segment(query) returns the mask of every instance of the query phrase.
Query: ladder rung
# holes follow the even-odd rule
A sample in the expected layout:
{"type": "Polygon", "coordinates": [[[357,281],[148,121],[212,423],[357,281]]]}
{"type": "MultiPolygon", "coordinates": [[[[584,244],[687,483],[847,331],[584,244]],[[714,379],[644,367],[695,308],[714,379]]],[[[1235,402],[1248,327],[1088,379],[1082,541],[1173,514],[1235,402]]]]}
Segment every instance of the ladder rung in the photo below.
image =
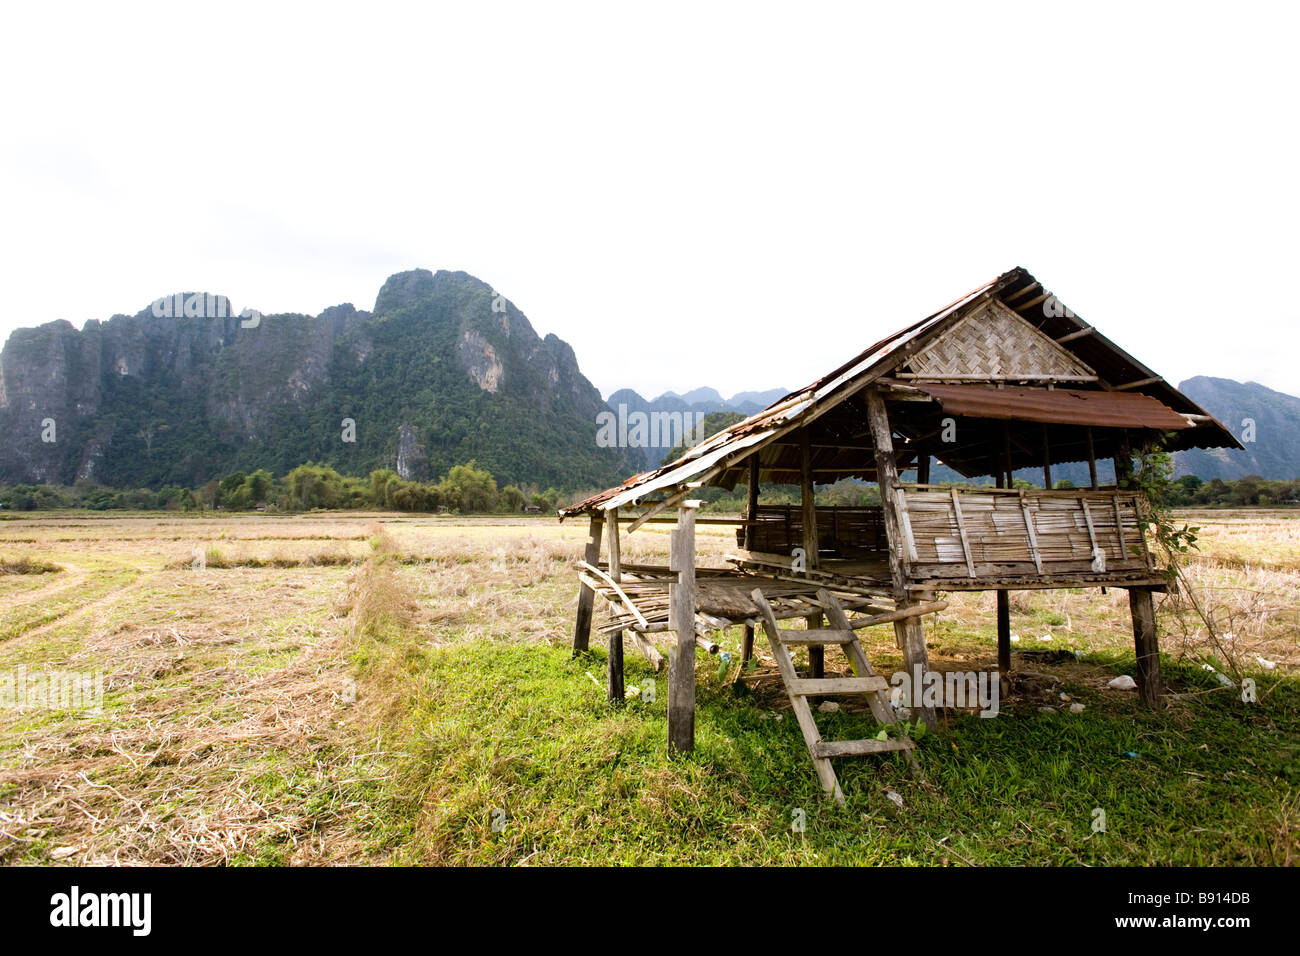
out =
{"type": "Polygon", "coordinates": [[[818,742],[812,747],[813,756],[819,758],[830,758],[863,755],[894,751],[909,750],[914,749],[914,743],[909,739],[897,739],[892,738],[884,740],[872,739],[818,742]]]}
{"type": "Polygon", "coordinates": [[[832,694],[862,694],[886,690],[890,686],[884,677],[877,676],[870,677],[794,679],[788,689],[790,694],[806,696],[811,695],[822,696],[832,694]]]}
{"type": "Polygon", "coordinates": [[[856,639],[852,631],[822,628],[815,628],[803,630],[784,630],[780,632],[781,643],[795,645],[808,645],[847,644],[856,639]]]}

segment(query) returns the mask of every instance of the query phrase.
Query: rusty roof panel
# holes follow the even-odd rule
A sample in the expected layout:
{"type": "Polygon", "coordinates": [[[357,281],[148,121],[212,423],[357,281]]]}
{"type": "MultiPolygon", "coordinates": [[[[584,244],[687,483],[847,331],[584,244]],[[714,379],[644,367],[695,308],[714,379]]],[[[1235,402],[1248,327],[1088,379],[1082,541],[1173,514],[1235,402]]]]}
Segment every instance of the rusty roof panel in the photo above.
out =
{"type": "Polygon", "coordinates": [[[1018,387],[997,388],[984,385],[943,385],[912,382],[913,387],[937,399],[946,412],[968,417],[1121,428],[1149,428],[1165,432],[1192,428],[1194,424],[1154,397],[1134,392],[1096,391],[1018,387]]]}

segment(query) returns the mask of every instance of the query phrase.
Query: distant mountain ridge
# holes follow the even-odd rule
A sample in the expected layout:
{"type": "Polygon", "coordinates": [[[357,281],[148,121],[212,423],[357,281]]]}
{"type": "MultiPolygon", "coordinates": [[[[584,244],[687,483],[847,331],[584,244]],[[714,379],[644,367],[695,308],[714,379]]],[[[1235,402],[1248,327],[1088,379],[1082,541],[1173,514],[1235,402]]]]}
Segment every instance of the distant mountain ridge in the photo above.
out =
{"type": "MultiPolygon", "coordinates": [[[[616,414],[623,405],[628,414],[639,413],[648,415],[653,413],[688,414],[699,418],[719,411],[731,411],[747,417],[788,394],[788,390],[778,388],[761,391],[747,391],[739,393],[725,400],[720,393],[711,387],[700,387],[681,395],[669,390],[652,399],[646,399],[633,389],[619,389],[608,397],[607,404],[616,414]]],[[[663,457],[674,445],[660,443],[628,450],[644,459],[641,470],[658,467],[663,457]]]]}
{"type": "Polygon", "coordinates": [[[1300,477],[1300,398],[1268,388],[1258,383],[1197,375],[1181,383],[1178,388],[1210,413],[1243,442],[1245,449],[1196,449],[1180,452],[1175,455],[1179,474],[1194,474],[1204,479],[1234,480],[1251,474],[1273,480],[1289,480],[1300,477]]]}
{"type": "MultiPolygon", "coordinates": [[[[560,488],[607,486],[638,469],[639,459],[622,449],[598,446],[595,417],[606,408],[597,389],[581,374],[572,348],[554,335],[538,336],[524,314],[486,283],[463,272],[416,270],[395,274],[382,285],[371,313],[343,303],[315,316],[288,314],[243,318],[230,309],[146,308],[136,314],[89,321],[79,331],[64,319],[13,332],[0,353],[0,427],[7,441],[0,459],[0,483],[68,483],[85,478],[118,487],[196,486],[231,472],[265,468],[279,474],[310,460],[358,475],[389,466],[409,478],[436,477],[473,458],[504,484],[525,482],[560,488]]],[[[221,297],[187,293],[157,302],[208,302],[221,297]]]]}

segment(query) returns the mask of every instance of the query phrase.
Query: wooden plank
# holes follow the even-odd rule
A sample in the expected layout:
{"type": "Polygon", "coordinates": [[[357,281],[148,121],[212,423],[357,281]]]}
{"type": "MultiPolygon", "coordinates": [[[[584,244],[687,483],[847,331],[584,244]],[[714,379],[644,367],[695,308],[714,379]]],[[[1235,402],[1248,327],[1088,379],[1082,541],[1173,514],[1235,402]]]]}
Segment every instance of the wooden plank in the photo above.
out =
{"type": "Polygon", "coordinates": [[[1112,496],[1116,525],[1116,529],[1121,555],[1126,559],[1129,557],[1122,513],[1120,503],[1120,496],[1117,490],[1112,496]]]}
{"type": "Polygon", "coordinates": [[[791,645],[841,645],[851,643],[855,638],[851,630],[842,630],[834,628],[817,628],[798,631],[792,630],[781,630],[781,639],[784,644],[791,645]]]}
{"type": "Polygon", "coordinates": [[[975,568],[970,549],[966,528],[957,490],[953,488],[951,492],[952,509],[958,529],[960,541],[970,577],[975,577],[975,568]]]}
{"type": "MultiPolygon", "coordinates": [[[[588,651],[595,591],[587,582],[582,582],[579,589],[578,604],[573,641],[573,655],[577,656],[588,651]]],[[[584,561],[593,567],[599,560],[603,523],[603,515],[594,512],[590,519],[588,539],[584,551],[584,561]]]]}
{"type": "Polygon", "coordinates": [[[1163,685],[1159,654],[1158,640],[1152,592],[1145,588],[1129,588],[1129,593],[1136,653],[1138,693],[1144,707],[1155,709],[1158,705],[1163,694],[1163,685]]]}
{"type": "MultiPolygon", "coordinates": [[[[1095,557],[1098,548],[1098,543],[1087,499],[1081,496],[1080,503],[1088,532],[1091,549],[1095,557]]],[[[1102,561],[1104,562],[1104,549],[1102,561]]]]}
{"type": "Polygon", "coordinates": [[[909,739],[892,738],[884,740],[873,739],[834,741],[822,741],[815,745],[812,752],[815,756],[828,759],[833,758],[912,750],[916,745],[909,739]]]}
{"type": "MultiPolygon", "coordinates": [[[[608,638],[607,665],[607,699],[613,706],[620,707],[625,704],[624,670],[624,632],[619,630],[610,632],[608,638]]],[[[607,538],[609,579],[617,584],[621,578],[621,555],[618,518],[618,510],[614,508],[607,512],[607,538]]],[[[628,600],[629,609],[635,608],[628,600]]]]}
{"type": "Polygon", "coordinates": [[[670,623],[678,638],[669,658],[668,720],[668,753],[686,753],[694,750],[695,670],[696,635],[695,630],[696,598],[695,559],[695,529],[694,520],[699,501],[684,501],[678,511],[679,523],[671,538],[670,551],[670,568],[677,573],[677,579],[669,585],[670,623]]]}
{"type": "Polygon", "coordinates": [[[1020,506],[1026,530],[1026,535],[1031,557],[1038,574],[1043,574],[1042,558],[1039,549],[1033,520],[1023,493],[1020,498],[1020,506]]]}
{"type": "Polygon", "coordinates": [[[839,694],[863,694],[886,690],[890,685],[884,677],[876,676],[874,677],[828,678],[796,678],[788,688],[791,693],[805,696],[839,694]]]}

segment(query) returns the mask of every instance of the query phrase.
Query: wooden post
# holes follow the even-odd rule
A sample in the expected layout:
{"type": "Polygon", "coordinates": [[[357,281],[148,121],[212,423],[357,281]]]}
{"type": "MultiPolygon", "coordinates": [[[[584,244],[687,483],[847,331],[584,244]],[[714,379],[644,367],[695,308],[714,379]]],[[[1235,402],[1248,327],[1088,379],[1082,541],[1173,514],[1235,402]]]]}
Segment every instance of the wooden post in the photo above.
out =
{"type": "MultiPolygon", "coordinates": [[[[578,598],[578,604],[573,642],[573,653],[575,657],[586,652],[588,648],[594,601],[594,590],[585,583],[581,583],[578,598]]],[[[599,560],[601,538],[602,534],[603,516],[600,512],[593,512],[590,519],[589,535],[584,552],[584,559],[588,564],[597,565],[599,560]]]]}
{"type": "MultiPolygon", "coordinates": [[[[625,701],[624,674],[624,635],[622,630],[611,632],[609,636],[607,664],[607,690],[608,700],[615,706],[622,706],[625,701]]],[[[609,564],[608,572],[611,579],[616,582],[621,581],[621,548],[619,535],[618,512],[616,508],[610,510],[607,517],[609,564]]]]}
{"type": "Polygon", "coordinates": [[[1005,474],[1006,483],[1005,487],[1009,489],[1014,487],[1013,472],[1011,461],[1011,447],[1009,429],[1009,425],[1004,421],[1002,427],[1002,467],[1005,474]]]}
{"type": "MultiPolygon", "coordinates": [[[[818,566],[819,544],[811,454],[811,444],[809,428],[801,428],[800,441],[801,495],[802,527],[802,543],[807,570],[815,570],[818,566]]],[[[824,647],[820,645],[808,645],[808,653],[811,677],[824,678],[824,647]]],[[[806,625],[810,630],[822,626],[822,614],[814,614],[806,616],[806,625]]]]}
{"type": "Polygon", "coordinates": [[[1095,490],[1098,486],[1095,450],[1092,428],[1090,426],[1086,428],[1086,439],[1087,443],[1090,487],[1095,490]]]}
{"type": "Polygon", "coordinates": [[[1129,591],[1137,665],[1137,681],[1140,700],[1146,708],[1156,708],[1163,693],[1163,684],[1159,658],[1158,640],[1152,592],[1147,588],[1130,588],[1129,591]]]}
{"type": "MultiPolygon", "coordinates": [[[[1000,674],[1004,677],[1010,672],[1010,637],[1009,614],[1009,592],[1000,589],[995,592],[996,598],[997,646],[998,667],[1000,674]]],[[[1006,485],[1005,475],[997,475],[995,481],[995,486],[1000,488],[1006,485]]]]}
{"type": "MultiPolygon", "coordinates": [[[[759,490],[759,452],[753,452],[748,459],[749,469],[748,478],[746,518],[748,522],[744,530],[744,544],[746,550],[753,550],[756,527],[753,523],[756,519],[759,490]]],[[[738,682],[743,673],[744,665],[752,658],[755,633],[753,625],[746,625],[743,632],[741,667],[737,677],[738,682]]]]}
{"type": "Polygon", "coordinates": [[[1114,466],[1117,487],[1121,489],[1133,490],[1132,452],[1127,430],[1119,430],[1116,442],[1117,447],[1114,457],[1114,466]]]}
{"type": "MultiPolygon", "coordinates": [[[[888,558],[896,605],[900,609],[912,604],[906,587],[907,579],[902,557],[906,547],[898,506],[897,471],[890,424],[884,401],[878,390],[871,388],[866,393],[868,418],[874,447],[878,480],[889,547],[888,558]]],[[[919,617],[911,617],[894,623],[898,643],[902,646],[907,670],[914,681],[917,670],[923,675],[929,667],[922,624],[919,617]]],[[[932,728],[938,725],[934,708],[920,706],[914,694],[912,713],[932,728]]]]}
{"type": "Polygon", "coordinates": [[[694,747],[695,670],[695,617],[696,593],[695,570],[695,510],[701,502],[685,500],[678,510],[678,524],[670,539],[670,568],[677,573],[677,579],[670,586],[670,627],[677,633],[677,645],[670,649],[668,705],[668,750],[670,754],[692,752],[694,747]]]}
{"type": "Polygon", "coordinates": [[[1052,483],[1050,457],[1050,451],[1048,435],[1048,426],[1043,423],[1042,428],[1043,459],[1044,485],[1045,490],[1052,490],[1052,483]]]}
{"type": "Polygon", "coordinates": [[[925,453],[920,453],[918,458],[917,471],[917,480],[918,484],[926,484],[930,483],[930,471],[931,459],[929,454],[925,453]]]}

